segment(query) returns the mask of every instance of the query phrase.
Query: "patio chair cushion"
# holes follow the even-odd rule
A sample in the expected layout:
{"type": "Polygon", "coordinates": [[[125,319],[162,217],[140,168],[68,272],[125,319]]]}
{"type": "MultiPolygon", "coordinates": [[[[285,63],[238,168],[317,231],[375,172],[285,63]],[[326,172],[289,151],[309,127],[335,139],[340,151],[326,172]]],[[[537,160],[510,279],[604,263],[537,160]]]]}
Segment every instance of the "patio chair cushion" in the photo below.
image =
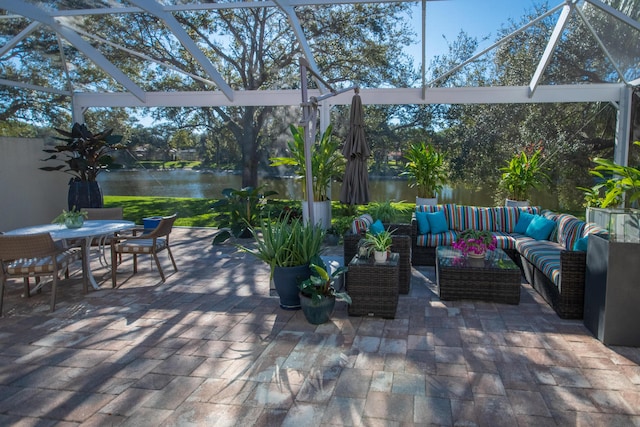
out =
{"type": "Polygon", "coordinates": [[[429,222],[427,218],[427,212],[416,212],[416,217],[418,224],[418,232],[421,236],[422,235],[429,233],[431,229],[430,228],[429,222]]]}
{"type": "MultiPolygon", "coordinates": [[[[24,258],[10,261],[6,265],[6,270],[9,275],[24,275],[50,273],[55,273],[54,266],[51,256],[40,258],[24,258]]],[[[65,269],[67,265],[81,258],[80,248],[71,248],[56,255],[56,261],[58,265],[58,269],[65,269]]]]}
{"type": "MultiPolygon", "coordinates": [[[[128,253],[149,254],[154,252],[153,239],[139,239],[137,240],[130,240],[119,243],[115,245],[117,252],[128,253]]],[[[165,249],[167,245],[166,239],[158,238],[155,244],[155,252],[165,249]]]]}
{"type": "Polygon", "coordinates": [[[525,234],[527,229],[527,228],[534,218],[534,215],[526,212],[522,212],[519,217],[518,221],[514,229],[514,233],[525,234]]]}

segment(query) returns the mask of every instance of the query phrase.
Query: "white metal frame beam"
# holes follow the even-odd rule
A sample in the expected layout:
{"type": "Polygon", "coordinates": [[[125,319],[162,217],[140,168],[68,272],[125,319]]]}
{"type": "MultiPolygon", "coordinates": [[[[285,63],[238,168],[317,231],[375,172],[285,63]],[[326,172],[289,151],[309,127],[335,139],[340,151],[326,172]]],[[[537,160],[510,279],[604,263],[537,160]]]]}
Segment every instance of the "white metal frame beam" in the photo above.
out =
{"type": "MultiPolygon", "coordinates": [[[[529,97],[528,86],[506,87],[490,87],[430,88],[423,99],[422,88],[360,89],[363,105],[455,104],[522,103],[608,102],[618,103],[620,99],[620,90],[624,84],[603,83],[597,84],[540,86],[533,97],[529,97]]],[[[300,106],[300,90],[259,90],[236,92],[235,100],[231,102],[219,92],[147,92],[147,102],[142,102],[127,93],[105,93],[97,97],[91,93],[76,93],[75,98],[78,105],[85,107],[196,107],[219,106],[300,106]]],[[[322,103],[333,105],[350,105],[352,96],[350,93],[340,93],[322,103]]],[[[309,90],[308,97],[322,97],[321,93],[317,90],[309,90]]]]}
{"type": "Polygon", "coordinates": [[[529,85],[529,94],[532,98],[534,94],[541,78],[550,61],[556,47],[571,15],[574,4],[568,2],[564,6],[545,49],[545,50],[540,60],[529,85]]]}
{"type": "Polygon", "coordinates": [[[235,93],[222,77],[204,53],[190,37],[182,26],[171,13],[167,12],[160,4],[153,0],[128,0],[132,3],[137,5],[142,8],[147,12],[162,20],[184,47],[202,67],[228,99],[232,101],[235,93]]]}
{"type": "Polygon", "coordinates": [[[144,91],[97,50],[76,33],[69,28],[58,23],[52,16],[42,9],[22,1],[10,0],[0,0],[0,8],[7,10],[41,23],[53,29],[55,32],[68,41],[76,48],[84,54],[99,67],[127,89],[137,98],[142,101],[146,100],[144,91]]]}

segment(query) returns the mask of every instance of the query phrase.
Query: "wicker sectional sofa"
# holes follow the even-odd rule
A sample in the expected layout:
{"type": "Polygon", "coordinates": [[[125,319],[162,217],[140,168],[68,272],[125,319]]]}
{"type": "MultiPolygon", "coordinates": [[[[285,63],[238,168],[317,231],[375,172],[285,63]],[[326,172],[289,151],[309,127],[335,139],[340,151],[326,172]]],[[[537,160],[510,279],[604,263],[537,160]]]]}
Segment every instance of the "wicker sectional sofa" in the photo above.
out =
{"type": "Polygon", "coordinates": [[[482,207],[451,204],[434,206],[416,206],[416,212],[430,212],[443,211],[449,230],[436,234],[418,234],[418,223],[415,213],[411,223],[412,265],[435,265],[435,247],[442,245],[450,245],[456,241],[458,233],[466,229],[480,229],[489,231],[496,236],[499,248],[504,249],[521,268],[526,279],[539,294],[550,304],[561,318],[582,318],[583,312],[586,260],[586,252],[582,250],[574,250],[577,241],[593,233],[606,234],[606,231],[594,224],[587,223],[569,214],[560,214],[534,207],[482,207]],[[555,225],[547,240],[538,240],[515,231],[522,212],[543,216],[554,221],[555,225]]]}

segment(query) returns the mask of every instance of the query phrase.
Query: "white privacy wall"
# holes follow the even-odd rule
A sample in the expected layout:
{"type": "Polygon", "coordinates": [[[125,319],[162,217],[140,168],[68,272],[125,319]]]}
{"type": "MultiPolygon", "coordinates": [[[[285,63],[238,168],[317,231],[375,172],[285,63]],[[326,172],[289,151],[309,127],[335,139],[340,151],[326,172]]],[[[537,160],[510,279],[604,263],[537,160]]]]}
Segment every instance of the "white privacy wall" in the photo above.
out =
{"type": "Polygon", "coordinates": [[[16,138],[0,137],[0,232],[31,225],[50,223],[62,210],[67,208],[67,198],[69,175],[59,172],[46,172],[38,169],[48,163],[41,161],[48,155],[42,151],[45,145],[43,139],[16,138]]]}

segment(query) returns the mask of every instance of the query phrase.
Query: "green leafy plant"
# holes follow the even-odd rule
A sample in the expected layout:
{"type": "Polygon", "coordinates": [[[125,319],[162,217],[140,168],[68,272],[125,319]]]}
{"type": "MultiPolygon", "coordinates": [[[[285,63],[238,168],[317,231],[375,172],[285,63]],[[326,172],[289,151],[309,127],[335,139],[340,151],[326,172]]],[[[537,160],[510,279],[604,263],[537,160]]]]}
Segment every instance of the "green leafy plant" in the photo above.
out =
{"type": "Polygon", "coordinates": [[[222,230],[214,238],[214,244],[222,243],[232,236],[239,237],[251,237],[250,227],[258,226],[264,208],[267,203],[267,197],[278,194],[274,191],[262,191],[264,186],[256,187],[246,187],[239,190],[230,188],[227,188],[222,191],[223,198],[211,205],[211,207],[216,213],[213,219],[218,223],[218,228],[222,230]]]}
{"type": "Polygon", "coordinates": [[[370,254],[374,251],[383,252],[388,252],[393,244],[392,235],[394,231],[385,230],[376,234],[369,232],[368,231],[365,235],[363,244],[366,246],[370,254]]]}
{"type": "Polygon", "coordinates": [[[112,135],[113,129],[108,129],[95,134],[89,131],[85,124],[74,123],[71,131],[56,129],[63,137],[54,137],[55,139],[66,142],[65,144],[57,145],[51,149],[43,149],[51,155],[43,161],[55,160],[62,161],[63,165],[41,167],[40,169],[46,171],[60,171],[72,175],[75,181],[91,182],[96,181],[97,175],[113,164],[113,158],[109,153],[115,150],[125,148],[121,143],[123,137],[119,135],[112,135]]]}
{"type": "MultiPolygon", "coordinates": [[[[610,160],[602,158],[596,158],[592,161],[597,165],[589,172],[593,175],[601,179],[601,182],[590,188],[578,187],[585,192],[585,199],[589,206],[605,208],[609,206],[618,206],[625,200],[630,205],[634,205],[640,197],[640,169],[636,167],[619,165],[610,160]]],[[[640,141],[634,141],[635,145],[640,146],[640,141]]]]}
{"type": "Polygon", "coordinates": [[[548,182],[549,178],[543,170],[542,165],[542,149],[538,149],[533,154],[529,156],[523,151],[515,155],[511,160],[507,161],[507,165],[499,169],[502,173],[499,188],[507,193],[507,197],[513,200],[523,201],[528,199],[531,189],[540,187],[544,182],[548,182]]]}
{"type": "Polygon", "coordinates": [[[412,144],[404,156],[408,161],[405,166],[405,171],[400,174],[400,176],[406,176],[409,180],[409,184],[411,188],[417,188],[419,198],[431,198],[436,197],[443,187],[448,181],[448,169],[446,164],[444,155],[438,152],[432,145],[423,142],[418,144],[412,144]]]}
{"type": "Polygon", "coordinates": [[[405,213],[406,209],[404,207],[400,207],[394,206],[393,202],[389,201],[382,202],[371,202],[367,208],[367,212],[371,215],[374,220],[380,219],[381,222],[387,224],[395,222],[399,215],[405,213]]]}
{"type": "Polygon", "coordinates": [[[340,301],[344,301],[350,304],[353,302],[347,292],[337,292],[334,285],[337,278],[347,272],[348,268],[343,266],[338,268],[331,275],[327,270],[326,266],[319,257],[310,266],[312,273],[310,277],[299,284],[300,292],[311,298],[313,304],[319,304],[323,299],[333,297],[340,301]]]}
{"type": "MultiPolygon", "coordinates": [[[[321,136],[318,142],[314,143],[311,148],[311,156],[313,184],[313,201],[322,201],[329,200],[327,192],[332,179],[342,175],[345,161],[339,149],[339,142],[333,140],[331,136],[332,126],[328,126],[324,133],[321,136]]],[[[291,125],[290,129],[293,136],[293,140],[287,143],[290,156],[286,157],[272,157],[270,166],[290,166],[294,168],[303,185],[304,197],[307,198],[306,191],[306,173],[304,146],[304,128],[291,125]]]]}
{"type": "Polygon", "coordinates": [[[324,230],[317,226],[307,226],[299,219],[290,220],[288,214],[273,221],[269,218],[260,218],[260,233],[254,227],[250,229],[256,243],[256,248],[250,248],[240,245],[236,245],[239,249],[252,255],[272,266],[291,267],[310,263],[313,257],[320,254],[324,236],[324,230]]]}
{"type": "Polygon", "coordinates": [[[83,221],[88,218],[88,214],[86,211],[78,210],[74,208],[68,211],[63,209],[62,213],[52,220],[52,224],[60,224],[65,225],[68,223],[78,223],[82,224],[83,221]]]}

